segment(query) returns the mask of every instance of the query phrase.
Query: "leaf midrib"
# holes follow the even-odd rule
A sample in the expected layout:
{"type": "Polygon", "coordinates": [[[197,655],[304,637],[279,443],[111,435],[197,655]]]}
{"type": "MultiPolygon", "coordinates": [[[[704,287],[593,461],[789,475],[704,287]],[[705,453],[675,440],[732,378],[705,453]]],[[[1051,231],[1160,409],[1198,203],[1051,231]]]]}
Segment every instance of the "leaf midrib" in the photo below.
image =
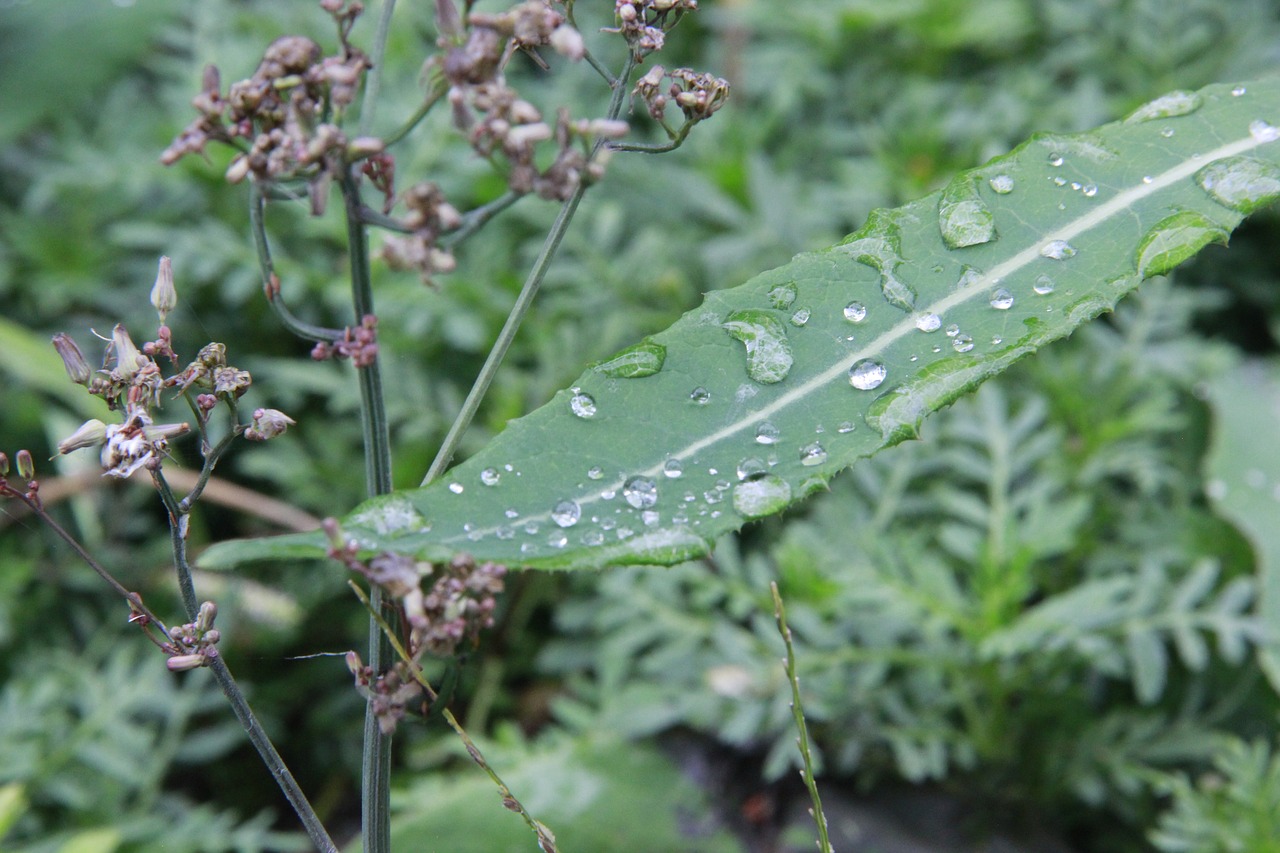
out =
{"type": "MultiPolygon", "coordinates": [[[[593,497],[578,502],[582,509],[603,501],[601,492],[621,490],[636,475],[658,480],[668,459],[688,461],[701,451],[756,425],[833,381],[847,381],[849,366],[865,358],[872,358],[884,352],[895,341],[916,331],[915,316],[920,313],[934,313],[940,316],[985,293],[998,282],[1043,257],[1039,252],[1047,244],[1060,240],[1068,243],[1165,188],[1188,178],[1211,163],[1251,151],[1275,140],[1251,135],[1226,143],[1199,157],[1186,159],[1152,178],[1150,182],[1140,182],[1093,207],[1087,212],[1040,238],[1005,261],[978,275],[968,284],[927,306],[905,314],[902,320],[872,339],[858,351],[842,354],[838,362],[779,396],[768,404],[677,451],[668,454],[652,467],[628,474],[611,482],[599,481],[593,497]]],[[[470,537],[492,535],[500,528],[496,526],[470,531],[470,537]]],[[[524,516],[524,521],[545,521],[551,518],[550,511],[524,516]]],[[[444,542],[465,541],[466,536],[445,537],[444,542]]]]}

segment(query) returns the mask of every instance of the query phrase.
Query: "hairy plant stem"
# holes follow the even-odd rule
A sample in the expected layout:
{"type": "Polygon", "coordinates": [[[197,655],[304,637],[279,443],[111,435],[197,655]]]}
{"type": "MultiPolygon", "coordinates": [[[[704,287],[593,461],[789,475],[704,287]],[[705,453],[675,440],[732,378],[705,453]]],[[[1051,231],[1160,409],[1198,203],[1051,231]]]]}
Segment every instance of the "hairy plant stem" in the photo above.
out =
{"type": "Polygon", "coordinates": [[[800,750],[804,768],[802,774],[812,802],[811,814],[814,818],[818,831],[818,847],[821,853],[832,853],[832,847],[829,839],[827,822],[815,780],[810,745],[800,692],[791,633],[786,621],[784,606],[776,582],[770,582],[770,588],[775,610],[775,618],[786,649],[785,667],[792,694],[791,708],[798,733],[797,744],[800,750]]]}
{"type": "MultiPolygon", "coordinates": [[[[382,733],[372,706],[367,705],[365,714],[362,767],[362,839],[364,853],[387,853],[390,848],[389,819],[389,798],[391,755],[391,737],[382,733]]],[[[367,492],[370,497],[385,494],[392,490],[390,439],[379,362],[376,357],[371,364],[357,370],[360,386],[367,492]]],[[[374,311],[366,227],[360,216],[361,204],[358,183],[349,166],[343,171],[340,182],[348,233],[353,305],[356,323],[374,311]]],[[[377,621],[371,618],[368,633],[368,664],[376,674],[383,672],[391,659],[391,648],[377,621]]],[[[375,588],[370,607],[380,618],[385,606],[381,591],[375,588]]]]}
{"type": "MultiPolygon", "coordinates": [[[[508,317],[457,416],[422,481],[424,487],[444,472],[454,455],[461,438],[473,419],[535,298],[548,269],[589,186],[588,182],[580,181],[573,193],[563,204],[511,310],[508,317]]],[[[626,87],[636,63],[635,56],[629,54],[623,69],[614,82],[613,93],[607,114],[609,120],[617,119],[626,100],[626,87]]],[[[605,145],[602,139],[592,149],[592,158],[605,145]]]]}

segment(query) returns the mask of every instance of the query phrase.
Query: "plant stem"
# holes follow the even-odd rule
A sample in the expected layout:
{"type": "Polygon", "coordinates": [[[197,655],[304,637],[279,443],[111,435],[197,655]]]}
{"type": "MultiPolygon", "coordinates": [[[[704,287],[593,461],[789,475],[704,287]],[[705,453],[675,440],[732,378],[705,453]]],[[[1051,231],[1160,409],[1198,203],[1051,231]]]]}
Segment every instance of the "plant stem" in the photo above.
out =
{"type": "MultiPolygon", "coordinates": [[[[389,821],[389,797],[391,754],[391,737],[382,733],[372,707],[368,704],[365,715],[362,768],[362,839],[364,853],[387,853],[390,848],[389,821]]],[[[380,361],[376,358],[369,365],[357,370],[361,394],[367,493],[371,496],[386,494],[392,490],[390,439],[380,372],[380,361]]],[[[357,324],[363,316],[374,314],[366,227],[360,217],[361,204],[357,182],[351,168],[342,172],[341,185],[347,225],[352,285],[352,298],[357,324]]],[[[376,674],[383,672],[391,657],[390,645],[375,620],[370,619],[368,633],[368,664],[376,674]]],[[[380,615],[385,605],[381,592],[375,587],[371,607],[380,615]]]]}
{"type": "MultiPolygon", "coordinates": [[[[464,433],[474,417],[525,316],[529,310],[554,256],[564,237],[581,200],[589,186],[586,182],[580,182],[569,199],[565,201],[544,242],[541,252],[530,271],[505,323],[456,418],[422,481],[424,486],[438,477],[448,466],[464,433]]],[[[617,119],[625,102],[626,87],[636,62],[634,55],[629,55],[623,70],[614,83],[614,89],[607,115],[608,119],[617,119]]],[[[604,146],[602,140],[593,148],[592,157],[604,146]]]]}
{"type": "Polygon", "coordinates": [[[770,587],[775,609],[775,618],[786,649],[785,669],[792,693],[791,708],[798,733],[797,744],[801,753],[804,769],[802,774],[812,802],[811,814],[814,818],[818,831],[818,848],[823,853],[833,853],[828,834],[828,826],[815,780],[809,740],[800,692],[791,633],[786,621],[784,606],[776,582],[771,582],[770,587]]]}
{"type": "Polygon", "coordinates": [[[284,326],[295,335],[306,340],[334,342],[342,337],[342,332],[312,325],[300,320],[289,310],[278,293],[280,279],[276,276],[265,229],[264,215],[265,201],[263,190],[254,181],[250,188],[250,222],[264,288],[270,307],[284,326]]]}
{"type": "Polygon", "coordinates": [[[364,94],[361,105],[361,112],[358,124],[358,132],[360,136],[366,136],[370,134],[376,110],[384,62],[386,44],[395,7],[395,0],[384,0],[371,49],[371,67],[366,77],[364,94]]]}

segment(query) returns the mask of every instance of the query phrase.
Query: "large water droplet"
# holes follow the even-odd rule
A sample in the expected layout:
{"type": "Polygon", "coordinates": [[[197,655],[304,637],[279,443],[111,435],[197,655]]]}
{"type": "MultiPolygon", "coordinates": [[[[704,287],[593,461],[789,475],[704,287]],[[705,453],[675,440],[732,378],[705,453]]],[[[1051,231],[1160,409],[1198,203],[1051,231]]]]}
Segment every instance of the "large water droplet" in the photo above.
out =
{"type": "Polygon", "coordinates": [[[664,365],[666,354],[666,347],[649,339],[623,350],[606,360],[594,365],[594,369],[613,378],[641,378],[657,374],[664,365]]]}
{"type": "Polygon", "coordinates": [[[878,209],[872,211],[863,227],[837,246],[837,250],[846,252],[858,262],[872,267],[880,273],[882,294],[889,303],[907,311],[913,310],[916,297],[914,290],[896,276],[896,270],[902,261],[900,228],[893,218],[895,214],[878,209]]]}
{"type": "Polygon", "coordinates": [[[1216,242],[1225,245],[1229,232],[1195,211],[1184,210],[1160,221],[1143,237],[1135,255],[1135,265],[1140,275],[1146,277],[1164,274],[1195,254],[1207,244],[1216,242]]]}
{"type": "Polygon", "coordinates": [[[800,450],[800,461],[803,466],[809,467],[822,464],[828,460],[828,453],[820,442],[813,442],[804,446],[800,450]]]}
{"type": "Polygon", "coordinates": [[[849,370],[850,384],[857,390],[873,390],[886,379],[887,371],[884,365],[871,359],[860,359],[849,370]]]}
{"type": "Polygon", "coordinates": [[[965,353],[970,351],[975,347],[971,336],[964,334],[959,334],[953,339],[952,344],[955,351],[961,353],[965,353]]]}
{"type": "Polygon", "coordinates": [[[942,322],[940,316],[935,313],[923,313],[916,315],[915,322],[916,327],[920,332],[931,333],[937,331],[941,326],[942,322]]]}
{"type": "Polygon", "coordinates": [[[1055,260],[1064,260],[1073,257],[1078,251],[1065,240],[1052,240],[1044,245],[1040,250],[1039,254],[1043,257],[1055,260]]]}
{"type": "Polygon", "coordinates": [[[556,504],[551,513],[552,520],[560,527],[565,528],[570,527],[578,523],[581,515],[581,511],[579,506],[575,501],[566,499],[561,501],[556,504]]]}
{"type": "Polygon", "coordinates": [[[856,427],[854,423],[850,421],[845,421],[840,423],[837,429],[837,433],[846,434],[855,431],[856,427]]]}
{"type": "Polygon", "coordinates": [[[586,419],[594,417],[597,411],[597,407],[594,398],[587,394],[576,390],[570,400],[570,409],[575,416],[586,419]]]}
{"type": "Polygon", "coordinates": [[[740,461],[736,468],[736,474],[739,481],[753,479],[767,473],[767,466],[760,458],[749,457],[740,461]]]}
{"type": "Polygon", "coordinates": [[[781,510],[788,504],[791,498],[791,488],[787,481],[775,475],[766,475],[760,478],[739,483],[733,490],[733,505],[735,510],[747,519],[763,517],[781,510]]]}
{"type": "Polygon", "coordinates": [[[806,308],[802,308],[793,313],[789,322],[798,327],[802,327],[806,325],[811,316],[811,311],[806,308]]]}
{"type": "Polygon", "coordinates": [[[670,458],[665,463],[663,467],[664,476],[670,479],[675,479],[683,476],[683,464],[678,458],[670,458]]]}
{"type": "Polygon", "coordinates": [[[1280,138],[1280,129],[1261,119],[1258,119],[1251,122],[1248,127],[1251,136],[1257,141],[1261,143],[1266,143],[1275,141],[1280,138]]]}
{"type": "Polygon", "coordinates": [[[994,290],[990,296],[990,305],[994,308],[1000,310],[1007,310],[1013,306],[1014,302],[1014,295],[1007,289],[1002,287],[994,290]]]}
{"type": "Polygon", "coordinates": [[[768,384],[779,382],[786,378],[794,362],[785,327],[773,316],[762,311],[745,310],[731,313],[721,326],[733,337],[744,344],[746,353],[746,370],[751,379],[759,383],[768,384]]]}
{"type": "Polygon", "coordinates": [[[1007,194],[1013,191],[1015,184],[1014,179],[1010,176],[1006,174],[999,174],[990,178],[988,182],[992,190],[998,194],[1007,194]]]}
{"type": "Polygon", "coordinates": [[[698,386],[691,391],[689,396],[691,401],[698,405],[706,405],[710,400],[711,396],[709,391],[705,387],[698,386]]]}
{"type": "Polygon", "coordinates": [[[987,243],[996,237],[993,214],[983,201],[977,190],[976,179],[972,174],[962,173],[951,180],[940,195],[938,208],[940,233],[947,246],[953,249],[987,243]]]}
{"type": "Polygon", "coordinates": [[[843,310],[843,315],[848,322],[855,323],[860,323],[864,321],[867,315],[867,310],[863,304],[855,301],[848,304],[843,310]]]}
{"type": "Polygon", "coordinates": [[[1177,90],[1149,102],[1138,108],[1125,119],[1125,123],[1135,123],[1187,115],[1199,109],[1203,102],[1203,97],[1197,92],[1177,90]]]}
{"type": "Polygon", "coordinates": [[[645,509],[653,507],[657,502],[658,498],[657,485],[653,480],[642,476],[635,476],[626,481],[623,487],[623,496],[626,502],[634,508],[645,509]]]}
{"type": "Polygon", "coordinates": [[[1036,294],[1041,295],[1047,295],[1052,293],[1055,288],[1055,284],[1052,278],[1047,275],[1042,275],[1037,276],[1033,284],[1033,289],[1036,294]]]}
{"type": "Polygon", "coordinates": [[[759,424],[756,430],[756,442],[765,445],[771,445],[780,440],[780,430],[772,423],[766,421],[759,424]]]}
{"type": "Polygon", "coordinates": [[[948,325],[944,331],[948,337],[954,337],[959,334],[960,328],[958,325],[953,323],[948,325]]]}
{"type": "Polygon", "coordinates": [[[495,468],[490,467],[482,470],[480,474],[480,479],[483,485],[490,486],[495,486],[500,482],[501,476],[499,471],[495,468]]]}
{"type": "Polygon", "coordinates": [[[1056,152],[1049,154],[1047,160],[1048,164],[1053,167],[1061,167],[1065,161],[1063,156],[1056,152]]]}
{"type": "Polygon", "coordinates": [[[1242,156],[1215,161],[1196,172],[1195,179],[1199,186],[1217,202],[1242,214],[1249,214],[1280,199],[1280,167],[1270,162],[1242,156]]]}
{"type": "Polygon", "coordinates": [[[773,308],[780,310],[784,310],[790,307],[795,300],[797,295],[797,290],[795,284],[790,282],[776,286],[769,291],[768,297],[773,308]]]}

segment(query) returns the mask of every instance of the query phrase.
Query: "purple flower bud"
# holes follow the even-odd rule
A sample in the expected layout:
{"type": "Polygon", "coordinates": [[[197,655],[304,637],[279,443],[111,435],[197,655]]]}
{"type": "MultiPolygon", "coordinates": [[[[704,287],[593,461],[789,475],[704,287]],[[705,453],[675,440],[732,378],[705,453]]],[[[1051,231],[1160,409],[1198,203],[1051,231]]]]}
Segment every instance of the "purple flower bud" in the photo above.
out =
{"type": "Polygon", "coordinates": [[[209,631],[213,624],[217,614],[217,607],[215,603],[211,601],[206,601],[200,605],[198,612],[196,623],[197,631],[203,633],[209,631]]]}
{"type": "Polygon", "coordinates": [[[176,655],[171,657],[166,661],[166,665],[169,670],[173,672],[187,671],[193,669],[206,665],[206,659],[204,655],[200,654],[187,654],[185,655],[176,655]]]}
{"type": "Polygon", "coordinates": [[[98,419],[91,419],[83,424],[70,436],[59,442],[57,446],[60,454],[65,454],[81,448],[96,446],[104,442],[107,437],[107,425],[98,419]]]}
{"type": "Polygon", "coordinates": [[[117,324],[113,330],[111,348],[115,355],[117,365],[113,371],[114,376],[122,381],[129,381],[140,367],[139,362],[145,358],[138,349],[132,340],[126,328],[121,324],[117,324]]]}
{"type": "Polygon", "coordinates": [[[278,410],[260,408],[253,411],[252,424],[245,432],[245,436],[248,440],[257,441],[265,441],[284,433],[288,426],[297,424],[294,420],[278,410]]]}
{"type": "Polygon", "coordinates": [[[173,310],[177,303],[177,295],[173,280],[172,267],[170,257],[162,256],[159,261],[158,275],[150,295],[150,301],[157,311],[163,325],[169,312],[173,310]]]}
{"type": "Polygon", "coordinates": [[[52,342],[63,361],[65,369],[72,381],[78,384],[87,386],[92,372],[90,367],[74,340],[64,333],[59,333],[53,336],[52,342]]]}

